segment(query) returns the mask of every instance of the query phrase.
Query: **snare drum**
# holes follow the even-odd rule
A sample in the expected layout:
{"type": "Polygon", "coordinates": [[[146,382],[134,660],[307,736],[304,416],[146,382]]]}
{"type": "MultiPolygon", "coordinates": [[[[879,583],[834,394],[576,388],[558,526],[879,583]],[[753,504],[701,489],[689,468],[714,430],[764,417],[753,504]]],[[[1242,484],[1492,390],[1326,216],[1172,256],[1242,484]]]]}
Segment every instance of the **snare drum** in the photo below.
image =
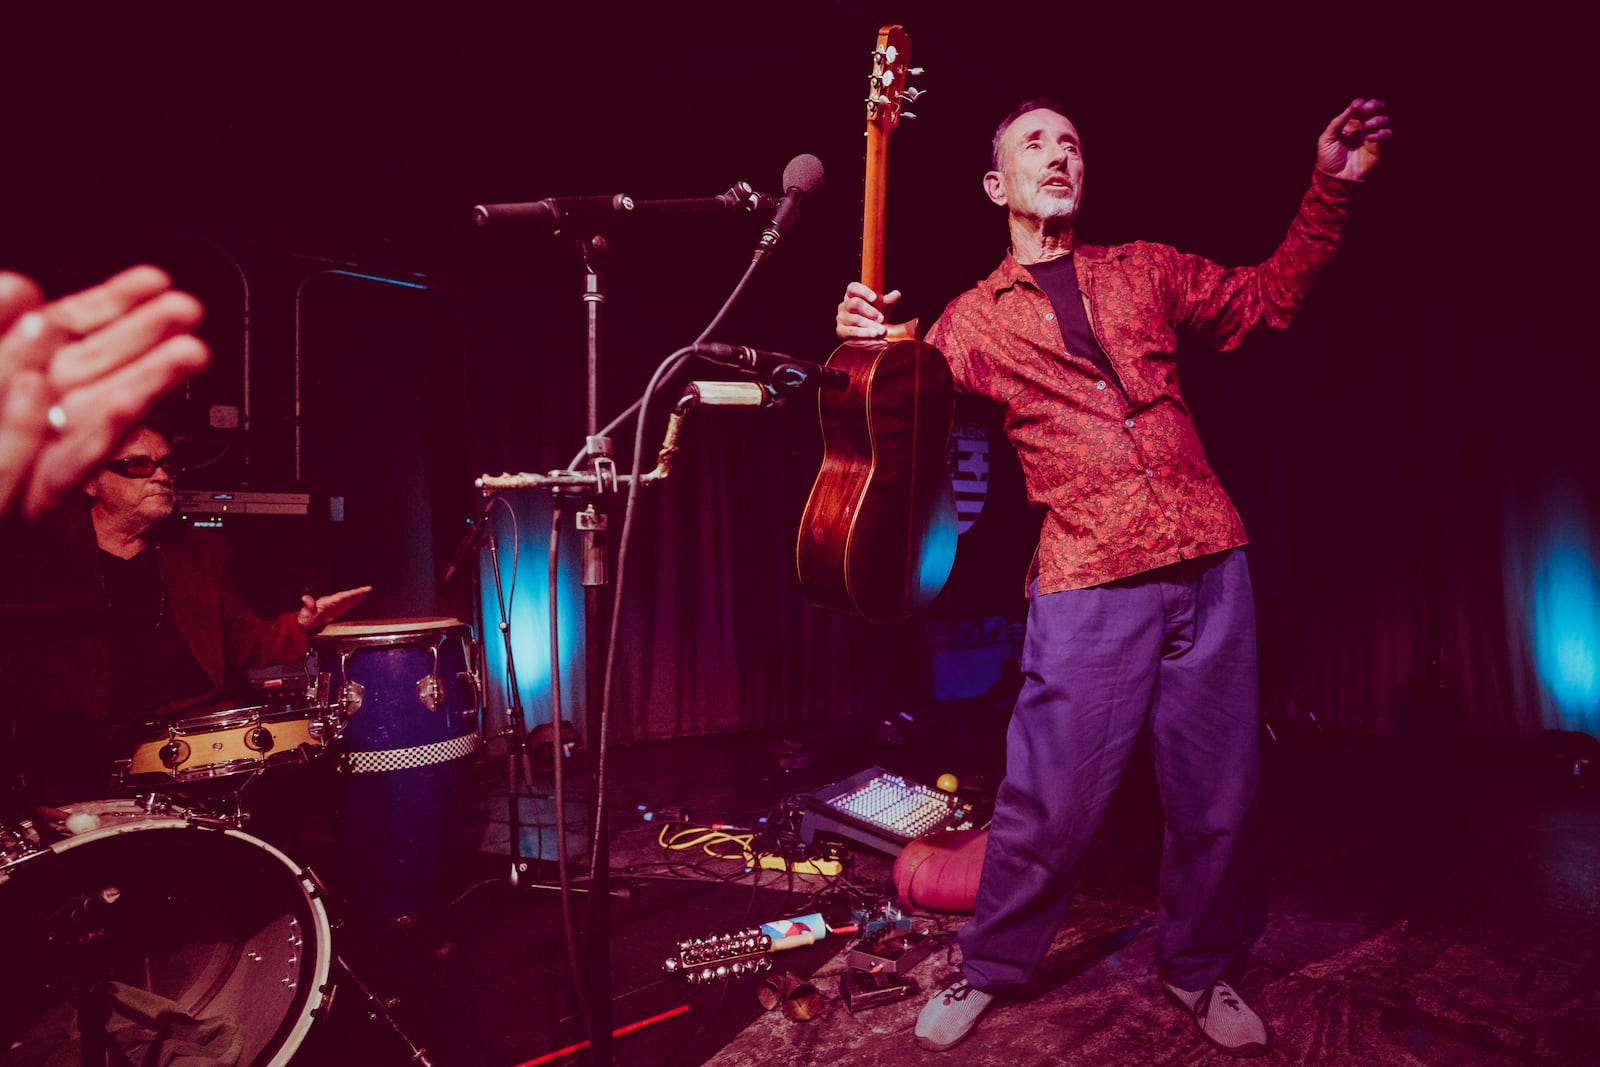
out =
{"type": "Polygon", "coordinates": [[[339,719],[340,823],[355,898],[377,917],[393,920],[415,917],[438,903],[462,825],[468,760],[478,747],[480,691],[475,671],[476,647],[470,627],[454,618],[411,618],[332,624],[312,639],[319,671],[329,676],[328,700],[339,719]]]}
{"type": "MultiPolygon", "coordinates": [[[[321,891],[312,875],[269,844],[238,830],[191,818],[178,806],[151,813],[130,799],[69,804],[62,809],[82,831],[68,834],[64,824],[45,829],[46,845],[6,855],[0,866],[0,929],[7,931],[6,967],[0,969],[0,1050],[18,1043],[38,1058],[77,1063],[78,1032],[71,1013],[77,1006],[66,990],[105,978],[110,998],[153,1017],[160,1008],[181,1014],[160,1024],[203,1045],[219,1061],[259,1067],[287,1065],[330,999],[331,930],[321,891]]],[[[155,1035],[131,1033],[118,1022],[118,1040],[155,1035]]]]}
{"type": "Polygon", "coordinates": [[[305,698],[277,703],[221,710],[148,727],[146,738],[136,749],[124,774],[126,785],[150,783],[150,776],[157,775],[184,783],[202,781],[308,761],[323,751],[331,737],[326,708],[305,698]]]}

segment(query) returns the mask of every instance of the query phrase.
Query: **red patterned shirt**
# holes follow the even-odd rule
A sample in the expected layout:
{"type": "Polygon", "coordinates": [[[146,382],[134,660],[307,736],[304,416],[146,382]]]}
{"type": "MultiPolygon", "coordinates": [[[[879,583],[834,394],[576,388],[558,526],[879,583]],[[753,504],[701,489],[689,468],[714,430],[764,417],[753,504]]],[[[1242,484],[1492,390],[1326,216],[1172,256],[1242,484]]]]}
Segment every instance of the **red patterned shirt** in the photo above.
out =
{"type": "Polygon", "coordinates": [[[1355,184],[1317,172],[1285,239],[1267,262],[1232,270],[1164,245],[1138,242],[1107,247],[1077,246],[1072,253],[1092,328],[1127,391],[1125,396],[1083,355],[1067,351],[1049,299],[1010,254],[992,274],[949,304],[926,338],[949,362],[958,387],[1001,404],[1006,432],[1019,455],[1030,500],[1046,512],[1030,573],[1040,594],[1095,585],[1246,543],[1244,525],[1207,460],[1179,386],[1175,354],[1180,338],[1190,338],[1227,352],[1259,328],[1285,328],[1335,249],[1355,184]]]}

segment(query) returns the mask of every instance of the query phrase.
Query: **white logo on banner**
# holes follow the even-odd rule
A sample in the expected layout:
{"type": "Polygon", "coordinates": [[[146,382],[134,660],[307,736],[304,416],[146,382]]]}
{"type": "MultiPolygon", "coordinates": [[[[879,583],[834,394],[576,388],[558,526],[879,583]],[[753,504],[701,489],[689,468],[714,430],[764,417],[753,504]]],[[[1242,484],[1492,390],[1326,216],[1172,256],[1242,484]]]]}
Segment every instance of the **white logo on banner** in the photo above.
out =
{"type": "Polygon", "coordinates": [[[965,534],[977,520],[983,509],[988,483],[990,442],[988,424],[980,422],[956,422],[952,426],[947,460],[950,470],[958,520],[958,533],[965,534]]]}

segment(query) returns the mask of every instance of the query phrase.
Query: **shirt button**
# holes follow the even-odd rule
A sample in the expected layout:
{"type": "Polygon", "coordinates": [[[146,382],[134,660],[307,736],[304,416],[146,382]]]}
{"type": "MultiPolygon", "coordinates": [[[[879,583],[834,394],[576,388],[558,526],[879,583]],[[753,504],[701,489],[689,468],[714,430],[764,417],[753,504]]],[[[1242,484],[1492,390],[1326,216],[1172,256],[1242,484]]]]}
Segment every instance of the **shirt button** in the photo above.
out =
{"type": "Polygon", "coordinates": [[[1047,313],[1044,317],[1046,321],[1054,321],[1055,317],[1054,313],[1047,313]]]}
{"type": "Polygon", "coordinates": [[[1103,380],[1096,382],[1096,390],[1103,390],[1107,388],[1107,383],[1103,380]]]}
{"type": "Polygon", "coordinates": [[[1129,428],[1133,428],[1134,424],[1134,420],[1130,418],[1125,420],[1125,426],[1129,428]]]}
{"type": "Polygon", "coordinates": [[[1146,468],[1145,472],[1148,477],[1153,477],[1154,472],[1152,468],[1146,468]]]}

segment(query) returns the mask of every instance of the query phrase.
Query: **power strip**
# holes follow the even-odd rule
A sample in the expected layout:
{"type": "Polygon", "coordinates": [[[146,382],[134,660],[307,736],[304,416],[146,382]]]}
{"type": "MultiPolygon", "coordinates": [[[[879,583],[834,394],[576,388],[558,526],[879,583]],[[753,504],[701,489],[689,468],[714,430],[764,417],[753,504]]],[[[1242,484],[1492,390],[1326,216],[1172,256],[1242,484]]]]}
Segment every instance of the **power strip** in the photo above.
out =
{"type": "Polygon", "coordinates": [[[791,862],[784,857],[772,854],[764,854],[759,857],[759,866],[766,870],[791,871],[796,874],[815,875],[832,877],[842,873],[843,866],[839,860],[827,859],[814,859],[791,862]]]}

